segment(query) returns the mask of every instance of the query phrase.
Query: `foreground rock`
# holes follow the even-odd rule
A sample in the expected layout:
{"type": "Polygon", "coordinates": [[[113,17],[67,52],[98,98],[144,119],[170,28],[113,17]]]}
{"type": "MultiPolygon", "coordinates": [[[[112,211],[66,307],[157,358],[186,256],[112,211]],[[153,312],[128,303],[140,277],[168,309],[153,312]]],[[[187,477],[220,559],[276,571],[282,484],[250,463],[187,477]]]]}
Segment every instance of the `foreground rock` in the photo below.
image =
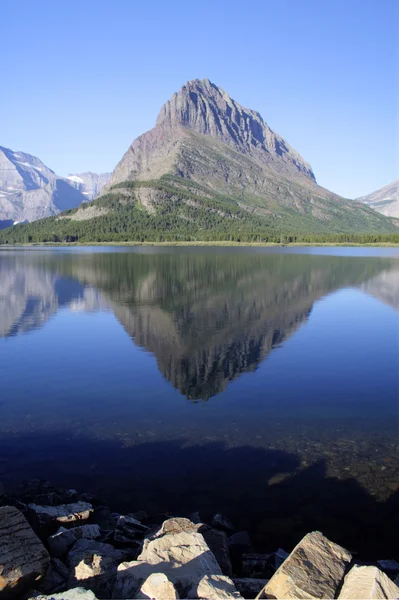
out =
{"type": "MultiPolygon", "coordinates": [[[[113,595],[114,598],[132,598],[147,578],[154,573],[162,571],[177,588],[179,595],[185,597],[188,591],[199,584],[203,577],[207,575],[223,575],[220,567],[201,534],[193,530],[189,531],[191,522],[186,519],[172,519],[165,522],[157,535],[151,539],[144,539],[143,549],[137,560],[120,564],[118,568],[118,573],[113,595]],[[179,530],[179,526],[183,526],[185,530],[179,530]]],[[[194,529],[195,525],[191,523],[191,528],[194,529]]]]}
{"type": "Polygon", "coordinates": [[[50,562],[50,558],[47,551],[20,511],[14,507],[7,506],[0,508],[0,595],[5,598],[14,596],[26,589],[36,580],[41,578],[46,572],[50,562]]]}
{"type": "Polygon", "coordinates": [[[57,558],[66,554],[71,547],[77,540],[82,538],[89,539],[98,539],[101,535],[101,531],[99,526],[95,524],[89,525],[91,524],[68,529],[62,527],[53,535],[48,538],[47,542],[52,556],[57,558]]]}
{"type": "Polygon", "coordinates": [[[259,595],[258,598],[277,598],[281,600],[308,598],[306,599],[335,598],[346,569],[352,558],[351,554],[345,549],[329,540],[319,532],[312,532],[305,536],[279,568],[259,595]]]}
{"type": "Polygon", "coordinates": [[[232,580],[238,592],[245,598],[256,598],[263,588],[267,585],[268,581],[267,579],[259,578],[233,578],[232,580]]]}
{"type": "Polygon", "coordinates": [[[74,545],[68,555],[67,562],[69,568],[68,579],[68,587],[81,586],[91,590],[100,598],[109,598],[111,597],[119,563],[127,558],[129,553],[125,551],[115,549],[112,545],[98,542],[92,540],[80,539],[74,545]]]}
{"type": "Polygon", "coordinates": [[[92,591],[79,587],[77,588],[71,589],[64,592],[48,595],[35,595],[27,600],[97,600],[96,596],[92,591]]]}
{"type": "Polygon", "coordinates": [[[345,578],[343,586],[339,595],[339,599],[346,600],[360,600],[364,599],[371,600],[377,599],[378,600],[386,599],[393,600],[399,598],[399,587],[384,573],[376,567],[370,566],[362,566],[354,565],[345,578]]]}
{"type": "Polygon", "coordinates": [[[243,600],[243,598],[236,588],[233,582],[229,577],[221,575],[204,575],[197,585],[194,583],[188,591],[188,598],[197,599],[197,598],[207,600],[220,600],[224,599],[228,600],[232,599],[243,600]]]}
{"type": "Polygon", "coordinates": [[[179,596],[172,582],[168,579],[166,575],[162,573],[154,573],[145,580],[135,598],[138,599],[167,600],[178,600],[179,596]]]}
{"type": "Polygon", "coordinates": [[[35,519],[40,526],[47,526],[52,523],[56,522],[61,524],[86,521],[93,511],[92,505],[86,502],[75,502],[77,503],[63,504],[56,506],[43,506],[35,504],[29,504],[28,507],[30,516],[35,519]]]}
{"type": "Polygon", "coordinates": [[[65,590],[67,586],[68,574],[68,570],[65,564],[57,558],[52,558],[48,569],[44,577],[39,581],[41,582],[35,584],[36,589],[43,594],[50,594],[60,592],[65,590]]]}

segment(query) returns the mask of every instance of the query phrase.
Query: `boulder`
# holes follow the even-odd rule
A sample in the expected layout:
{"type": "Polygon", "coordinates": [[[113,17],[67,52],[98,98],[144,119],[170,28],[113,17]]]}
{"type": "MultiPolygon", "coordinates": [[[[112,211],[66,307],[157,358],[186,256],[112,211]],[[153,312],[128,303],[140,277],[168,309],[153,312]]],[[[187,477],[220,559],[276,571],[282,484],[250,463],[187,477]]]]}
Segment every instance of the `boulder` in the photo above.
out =
{"type": "Polygon", "coordinates": [[[23,515],[17,508],[10,506],[0,507],[0,594],[2,598],[11,597],[19,594],[36,580],[44,576],[50,564],[50,558],[47,551],[23,515]]]}
{"type": "Polygon", "coordinates": [[[365,599],[370,600],[379,599],[386,599],[393,600],[399,598],[399,587],[384,573],[374,566],[364,566],[354,565],[346,576],[340,593],[338,598],[344,600],[360,600],[365,599]]]}
{"type": "Polygon", "coordinates": [[[250,577],[254,576],[256,574],[269,573],[273,574],[275,570],[271,568],[274,561],[274,554],[272,553],[267,554],[259,553],[245,553],[242,557],[242,573],[250,577]]]}
{"type": "Polygon", "coordinates": [[[162,573],[153,573],[145,580],[135,598],[140,599],[167,600],[178,600],[179,596],[172,582],[168,579],[166,575],[162,573]]]}
{"type": "Polygon", "coordinates": [[[345,549],[329,540],[321,533],[316,531],[308,534],[303,538],[276,572],[258,596],[260,598],[276,598],[280,600],[302,598],[314,599],[325,598],[335,598],[339,587],[343,579],[346,569],[352,558],[351,554],[345,549]]]}
{"type": "Polygon", "coordinates": [[[86,539],[79,539],[73,546],[67,557],[67,564],[69,569],[68,578],[68,587],[78,586],[80,585],[93,591],[100,598],[107,598],[111,597],[117,571],[118,564],[129,557],[129,551],[117,550],[111,545],[86,539]]]}
{"type": "Polygon", "coordinates": [[[40,526],[47,526],[55,522],[61,524],[84,521],[88,519],[93,510],[92,505],[86,502],[75,502],[77,503],[63,504],[56,506],[45,506],[34,504],[28,504],[29,514],[40,526]]]}
{"type": "Polygon", "coordinates": [[[214,555],[224,575],[231,577],[232,575],[232,564],[230,558],[229,550],[226,533],[223,531],[209,528],[201,532],[209,548],[214,555]]]}
{"type": "Polygon", "coordinates": [[[386,559],[388,560],[381,560],[377,561],[378,566],[383,570],[391,574],[394,574],[399,572],[399,564],[396,560],[392,560],[386,559]]]}
{"type": "Polygon", "coordinates": [[[77,587],[63,592],[49,595],[35,595],[27,600],[97,600],[97,599],[93,592],[85,589],[81,587],[77,587]]]}
{"type": "Polygon", "coordinates": [[[156,536],[144,540],[142,551],[136,561],[126,562],[119,565],[117,577],[113,594],[113,598],[132,598],[147,578],[153,573],[163,572],[177,588],[180,595],[185,597],[185,591],[198,584],[205,575],[222,575],[221,569],[215,557],[208,547],[202,534],[192,529],[194,525],[189,520],[172,519],[165,522],[156,536]],[[179,528],[187,526],[188,530],[179,530],[179,528]]]}
{"type": "Polygon", "coordinates": [[[221,514],[220,513],[216,513],[213,518],[212,522],[212,526],[215,528],[221,529],[225,531],[230,533],[234,531],[234,527],[232,523],[225,517],[221,514]]]}
{"type": "Polygon", "coordinates": [[[116,527],[114,533],[114,540],[122,544],[127,544],[131,545],[132,542],[137,544],[138,540],[142,539],[145,533],[149,528],[141,523],[140,521],[135,518],[131,516],[119,516],[116,527]]]}
{"type": "Polygon", "coordinates": [[[79,526],[71,529],[67,529],[61,526],[58,531],[47,539],[48,547],[49,545],[50,552],[53,557],[60,557],[67,553],[68,551],[77,540],[82,538],[89,539],[98,539],[101,535],[101,531],[98,525],[86,524],[88,525],[79,526]]]}
{"type": "Polygon", "coordinates": [[[43,594],[50,594],[62,591],[66,589],[68,577],[68,569],[62,561],[56,558],[51,558],[50,566],[45,575],[40,581],[41,582],[35,584],[36,589],[43,594]]]}
{"type": "Polygon", "coordinates": [[[263,588],[267,585],[268,581],[267,579],[259,578],[233,578],[232,580],[238,592],[245,598],[255,598],[263,588]]]}
{"type": "Polygon", "coordinates": [[[195,599],[216,600],[230,599],[243,600],[243,598],[236,588],[233,582],[229,577],[221,575],[204,575],[198,583],[194,583],[189,590],[187,597],[195,599]]]}

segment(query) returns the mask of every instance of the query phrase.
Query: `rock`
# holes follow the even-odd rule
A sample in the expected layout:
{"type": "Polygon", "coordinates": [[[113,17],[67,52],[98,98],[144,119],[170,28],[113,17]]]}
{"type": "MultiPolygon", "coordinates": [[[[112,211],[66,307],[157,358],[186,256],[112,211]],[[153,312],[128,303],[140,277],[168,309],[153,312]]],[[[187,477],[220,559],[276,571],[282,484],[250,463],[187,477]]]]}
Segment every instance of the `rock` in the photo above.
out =
{"type": "Polygon", "coordinates": [[[274,569],[277,571],[283,563],[288,557],[289,553],[284,550],[280,548],[274,553],[274,569]]]}
{"type": "Polygon", "coordinates": [[[245,598],[255,598],[263,588],[267,585],[268,581],[267,579],[259,578],[233,578],[232,580],[236,588],[241,595],[245,598]]]}
{"type": "Polygon", "coordinates": [[[233,582],[229,577],[221,575],[206,575],[200,579],[199,584],[193,584],[188,593],[188,598],[196,598],[208,600],[231,599],[242,599],[242,597],[236,588],[233,582]]]}
{"type": "Polygon", "coordinates": [[[231,577],[232,575],[232,564],[230,558],[229,550],[226,533],[223,531],[209,528],[201,532],[207,544],[214,555],[224,575],[231,577]]]}
{"type": "Polygon", "coordinates": [[[383,570],[392,573],[399,572],[399,564],[397,561],[393,560],[381,560],[377,561],[377,563],[381,568],[383,570]]]}
{"type": "Polygon", "coordinates": [[[50,566],[46,574],[35,586],[41,594],[50,594],[62,591],[66,589],[68,574],[68,569],[64,563],[57,558],[51,558],[50,566]]]}
{"type": "Polygon", "coordinates": [[[273,554],[251,553],[245,553],[242,557],[242,571],[245,575],[252,576],[257,573],[259,574],[271,571],[270,570],[271,562],[273,559],[273,554]]]}
{"type": "Polygon", "coordinates": [[[165,521],[164,522],[159,530],[157,535],[161,536],[162,535],[171,533],[190,532],[197,532],[199,528],[202,524],[198,524],[194,523],[188,519],[180,517],[172,518],[165,521]]]}
{"type": "Polygon", "coordinates": [[[340,593],[338,598],[344,600],[354,600],[395,599],[399,598],[399,587],[384,573],[374,566],[364,566],[354,565],[346,576],[340,593]]]}
{"type": "Polygon", "coordinates": [[[78,522],[87,520],[93,511],[93,508],[91,504],[84,502],[75,502],[77,503],[63,504],[56,506],[43,506],[35,504],[28,504],[29,514],[33,516],[41,526],[46,526],[54,522],[63,524],[65,523],[78,522]]]}
{"type": "Polygon", "coordinates": [[[161,570],[176,586],[180,595],[184,597],[186,590],[190,589],[193,585],[197,585],[205,575],[222,575],[220,567],[205,541],[203,535],[192,529],[194,525],[187,519],[170,519],[164,523],[157,535],[150,539],[146,538],[143,544],[143,550],[136,561],[126,562],[119,565],[113,594],[113,598],[132,598],[145,580],[153,573],[157,573],[161,570]],[[181,531],[182,527],[187,529],[181,531]]]}
{"type": "Polygon", "coordinates": [[[212,526],[216,528],[224,530],[227,532],[231,532],[235,529],[231,522],[225,517],[219,513],[218,513],[214,515],[212,522],[212,526]]]}
{"type": "Polygon", "coordinates": [[[172,582],[162,573],[154,573],[145,580],[135,598],[140,599],[167,600],[178,600],[179,596],[172,582]]]}
{"type": "Polygon", "coordinates": [[[129,516],[120,516],[117,523],[114,533],[114,540],[120,543],[125,544],[132,544],[132,542],[137,542],[138,539],[142,539],[145,533],[149,528],[133,517],[129,516]]]}
{"type": "Polygon", "coordinates": [[[241,573],[242,569],[242,558],[245,553],[251,553],[253,550],[251,540],[248,531],[240,531],[230,536],[227,541],[231,560],[233,566],[234,572],[241,573]]]}
{"type": "Polygon", "coordinates": [[[345,573],[347,566],[351,560],[351,554],[345,549],[329,540],[321,533],[316,531],[306,535],[294,549],[273,576],[259,595],[259,598],[276,598],[280,600],[300,598],[334,598],[345,573]]]}
{"type": "Polygon", "coordinates": [[[89,539],[98,539],[101,535],[101,531],[99,526],[95,524],[90,524],[86,525],[80,526],[71,529],[67,529],[61,526],[58,531],[47,539],[47,542],[52,556],[56,557],[60,557],[68,552],[71,547],[77,540],[82,538],[89,539]]]}
{"type": "Polygon", "coordinates": [[[129,551],[116,550],[112,545],[85,539],[79,539],[74,545],[68,555],[67,562],[69,568],[68,581],[68,587],[79,585],[91,590],[100,598],[108,598],[112,596],[112,591],[116,576],[118,564],[129,557],[129,551]]]}
{"type": "Polygon", "coordinates": [[[14,596],[30,586],[32,582],[44,576],[50,564],[50,558],[47,551],[26,520],[22,513],[13,506],[0,507],[0,594],[2,598],[14,596]]]}
{"type": "Polygon", "coordinates": [[[63,592],[49,595],[37,595],[28,599],[29,600],[97,600],[97,599],[93,592],[85,589],[81,587],[77,587],[63,592]]]}
{"type": "Polygon", "coordinates": [[[189,520],[195,524],[198,524],[202,522],[199,511],[195,511],[195,512],[190,514],[188,517],[189,520]]]}

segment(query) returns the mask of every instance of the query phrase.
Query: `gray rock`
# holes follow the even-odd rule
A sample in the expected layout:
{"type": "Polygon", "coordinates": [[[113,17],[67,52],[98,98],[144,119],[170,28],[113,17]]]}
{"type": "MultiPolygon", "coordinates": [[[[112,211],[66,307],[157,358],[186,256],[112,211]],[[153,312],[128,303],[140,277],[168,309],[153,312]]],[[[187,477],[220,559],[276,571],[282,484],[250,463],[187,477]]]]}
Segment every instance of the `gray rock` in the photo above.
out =
{"type": "Polygon", "coordinates": [[[0,595],[5,598],[15,596],[19,594],[26,589],[36,580],[44,576],[50,564],[50,558],[47,551],[20,511],[12,506],[0,507],[0,595]]]}
{"type": "Polygon", "coordinates": [[[188,591],[188,598],[197,598],[207,600],[221,600],[225,599],[228,600],[233,599],[242,600],[242,596],[237,590],[233,582],[229,577],[221,575],[204,575],[198,583],[194,583],[188,591]]]}
{"type": "Polygon", "coordinates": [[[216,528],[221,529],[227,532],[231,532],[235,529],[232,523],[225,517],[219,513],[218,513],[214,515],[212,522],[212,526],[216,528]]]}
{"type": "Polygon", "coordinates": [[[232,567],[227,540],[227,536],[224,531],[213,529],[207,529],[201,532],[207,544],[214,555],[224,575],[231,577],[232,575],[232,567]]]}
{"type": "Polygon", "coordinates": [[[267,584],[269,580],[261,578],[232,578],[233,582],[236,588],[241,595],[245,598],[255,598],[267,584]]]}
{"type": "Polygon", "coordinates": [[[189,525],[191,521],[180,519],[172,519],[164,523],[158,535],[151,539],[145,538],[143,545],[143,549],[136,561],[126,562],[119,564],[117,578],[113,594],[113,598],[132,598],[145,580],[153,573],[163,572],[177,588],[181,596],[194,585],[198,585],[201,579],[206,575],[223,575],[220,567],[205,541],[203,535],[193,530],[194,524],[189,525]]]}
{"type": "Polygon", "coordinates": [[[43,594],[51,594],[60,592],[66,589],[68,576],[68,569],[62,561],[56,558],[51,558],[50,566],[45,575],[40,581],[35,583],[37,590],[43,594]]]}
{"type": "Polygon", "coordinates": [[[118,564],[122,561],[129,557],[129,552],[125,550],[116,550],[112,545],[86,539],[80,539],[74,544],[67,557],[67,563],[69,571],[68,576],[68,587],[78,586],[80,585],[93,591],[100,598],[106,598],[111,597],[117,571],[118,564]]]}
{"type": "Polygon", "coordinates": [[[399,596],[399,587],[384,573],[376,567],[370,566],[364,566],[354,565],[346,576],[340,593],[338,597],[341,600],[361,600],[365,599],[370,600],[384,600],[382,599],[396,600],[399,596]]]}
{"type": "Polygon", "coordinates": [[[75,502],[77,503],[65,504],[57,506],[42,506],[34,504],[29,504],[28,506],[30,515],[33,515],[37,520],[40,525],[45,526],[54,522],[62,524],[67,523],[86,521],[94,510],[91,504],[84,502],[75,502]]]}
{"type": "Polygon", "coordinates": [[[143,537],[145,533],[149,528],[141,523],[140,521],[131,516],[120,516],[117,523],[114,533],[114,540],[120,543],[125,544],[132,544],[132,542],[136,542],[143,537]]]}
{"type": "Polygon", "coordinates": [[[284,550],[280,548],[274,553],[274,570],[278,570],[283,563],[288,557],[289,553],[284,550]]]}
{"type": "Polygon", "coordinates": [[[388,572],[392,572],[394,573],[399,571],[399,564],[397,561],[393,560],[380,560],[376,562],[383,570],[388,572]]]}
{"type": "Polygon", "coordinates": [[[58,531],[47,539],[47,542],[52,556],[56,557],[60,557],[67,553],[70,548],[77,540],[82,538],[89,539],[98,539],[101,535],[101,531],[99,526],[95,524],[86,524],[88,525],[79,526],[71,529],[67,529],[61,526],[58,531]]]}
{"type": "Polygon", "coordinates": [[[27,600],[97,600],[97,599],[94,593],[81,587],[77,587],[66,591],[49,595],[37,595],[30,598],[27,600]]]}
{"type": "Polygon", "coordinates": [[[69,174],[67,178],[69,184],[73,186],[83,194],[87,201],[91,201],[97,196],[98,196],[102,188],[110,181],[111,173],[103,173],[99,174],[90,172],[83,172],[85,173],[73,174],[69,174]]]}
{"type": "Polygon", "coordinates": [[[179,596],[172,582],[162,573],[153,573],[145,580],[135,597],[137,599],[167,600],[178,600],[179,596]]]}
{"type": "Polygon", "coordinates": [[[339,587],[343,579],[346,569],[352,558],[351,554],[345,549],[329,540],[319,532],[312,532],[305,536],[279,568],[259,595],[259,598],[276,598],[280,600],[303,599],[335,598],[339,587]]]}

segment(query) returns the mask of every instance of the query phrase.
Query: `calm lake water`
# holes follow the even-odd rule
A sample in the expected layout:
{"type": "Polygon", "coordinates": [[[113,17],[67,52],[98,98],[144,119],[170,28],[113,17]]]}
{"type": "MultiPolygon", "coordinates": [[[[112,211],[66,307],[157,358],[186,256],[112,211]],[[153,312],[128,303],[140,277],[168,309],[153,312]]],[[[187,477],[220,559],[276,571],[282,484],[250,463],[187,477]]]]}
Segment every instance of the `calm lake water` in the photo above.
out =
{"type": "Polygon", "coordinates": [[[60,248],[0,250],[0,480],[7,489],[27,478],[42,477],[60,485],[97,493],[118,510],[146,510],[151,514],[200,511],[203,519],[218,510],[232,518],[239,528],[248,529],[260,547],[291,546],[306,532],[317,527],[332,538],[370,554],[397,549],[399,517],[399,249],[364,248],[242,249],[234,248],[60,248]]]}

